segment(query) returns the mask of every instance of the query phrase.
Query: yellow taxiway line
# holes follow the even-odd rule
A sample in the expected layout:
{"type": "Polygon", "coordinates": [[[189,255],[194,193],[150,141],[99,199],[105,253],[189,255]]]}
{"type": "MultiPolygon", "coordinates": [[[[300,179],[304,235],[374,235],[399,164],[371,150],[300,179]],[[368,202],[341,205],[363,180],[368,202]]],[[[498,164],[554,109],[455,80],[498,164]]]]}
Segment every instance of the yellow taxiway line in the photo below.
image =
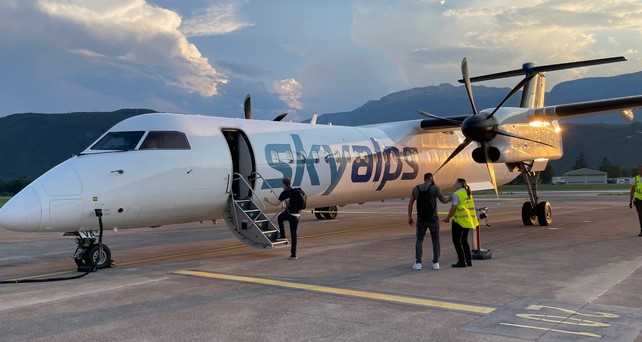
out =
{"type": "Polygon", "coordinates": [[[404,296],[337,288],[300,283],[290,282],[261,278],[214,273],[210,272],[186,270],[178,270],[175,274],[241,282],[274,286],[320,293],[345,296],[390,302],[395,303],[459,311],[478,314],[487,314],[495,311],[495,308],[464,304],[433,300],[404,296]]]}

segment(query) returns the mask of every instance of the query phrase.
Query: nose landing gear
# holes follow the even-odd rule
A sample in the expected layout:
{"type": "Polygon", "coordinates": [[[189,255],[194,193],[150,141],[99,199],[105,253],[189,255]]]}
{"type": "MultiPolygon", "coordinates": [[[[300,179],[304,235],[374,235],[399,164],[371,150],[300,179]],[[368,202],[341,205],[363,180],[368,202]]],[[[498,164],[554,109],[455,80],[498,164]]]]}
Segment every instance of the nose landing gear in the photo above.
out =
{"type": "MultiPolygon", "coordinates": [[[[96,239],[94,238],[86,238],[80,237],[75,240],[78,246],[73,256],[75,262],[78,267],[79,272],[93,271],[97,269],[101,269],[111,267],[113,263],[111,259],[111,252],[108,246],[103,244],[101,253],[99,244],[95,243],[96,239]]],[[[92,232],[80,232],[81,236],[87,233],[94,233],[92,232]]]]}
{"type": "Polygon", "coordinates": [[[102,243],[103,228],[102,215],[102,209],[95,209],[95,213],[98,218],[100,229],[97,236],[95,231],[81,231],[76,234],[79,236],[76,240],[78,246],[73,256],[79,272],[91,272],[96,270],[114,266],[114,262],[111,259],[111,252],[108,246],[102,243]],[[98,243],[96,243],[96,238],[98,238],[98,243]]]}

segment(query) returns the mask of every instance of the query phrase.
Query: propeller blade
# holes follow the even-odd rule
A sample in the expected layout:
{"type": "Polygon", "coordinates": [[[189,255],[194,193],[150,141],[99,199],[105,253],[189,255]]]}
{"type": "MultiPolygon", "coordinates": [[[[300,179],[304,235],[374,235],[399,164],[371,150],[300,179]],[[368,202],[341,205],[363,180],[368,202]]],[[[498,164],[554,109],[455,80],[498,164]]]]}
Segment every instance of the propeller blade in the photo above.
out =
{"type": "MultiPolygon", "coordinates": [[[[477,82],[526,75],[530,73],[535,73],[561,70],[573,68],[584,67],[601,64],[626,61],[626,57],[621,56],[617,57],[580,61],[567,63],[538,66],[534,66],[527,64],[523,65],[521,69],[502,72],[480,76],[472,77],[470,82],[477,82]]],[[[464,83],[464,79],[459,79],[458,83],[464,83]]]]}
{"type": "Polygon", "coordinates": [[[475,106],[473,97],[471,84],[470,80],[470,76],[468,72],[467,61],[468,60],[464,57],[462,61],[462,65],[461,66],[462,70],[462,74],[466,88],[469,99],[473,112],[473,114],[477,114],[477,111],[475,106]]]}
{"type": "Polygon", "coordinates": [[[524,137],[511,133],[495,128],[494,131],[496,134],[515,138],[532,142],[537,143],[551,147],[555,147],[555,146],[539,141],[524,137]]]}
{"type": "Polygon", "coordinates": [[[421,110],[417,109],[417,113],[428,117],[445,121],[451,123],[461,125],[462,121],[452,120],[454,119],[445,118],[429,113],[425,112],[421,110]]]}
{"type": "Polygon", "coordinates": [[[497,106],[487,118],[489,119],[493,117],[493,116],[503,104],[507,101],[518,91],[537,74],[529,74],[512,89],[509,93],[497,106]]]}
{"type": "Polygon", "coordinates": [[[467,138],[451,153],[451,154],[447,159],[435,172],[435,174],[442,168],[459,153],[473,141],[467,138]]]}
{"type": "Polygon", "coordinates": [[[245,98],[244,105],[244,110],[245,118],[248,119],[252,119],[252,115],[251,102],[250,94],[247,94],[245,98]]]}
{"type": "Polygon", "coordinates": [[[499,198],[498,191],[498,190],[494,168],[493,163],[488,161],[490,160],[488,151],[489,149],[489,145],[485,143],[483,147],[485,156],[486,164],[490,177],[491,182],[495,191],[497,198],[499,198]]]}
{"type": "Polygon", "coordinates": [[[272,120],[274,121],[280,121],[286,116],[287,116],[288,113],[283,113],[279,115],[272,120]]]}

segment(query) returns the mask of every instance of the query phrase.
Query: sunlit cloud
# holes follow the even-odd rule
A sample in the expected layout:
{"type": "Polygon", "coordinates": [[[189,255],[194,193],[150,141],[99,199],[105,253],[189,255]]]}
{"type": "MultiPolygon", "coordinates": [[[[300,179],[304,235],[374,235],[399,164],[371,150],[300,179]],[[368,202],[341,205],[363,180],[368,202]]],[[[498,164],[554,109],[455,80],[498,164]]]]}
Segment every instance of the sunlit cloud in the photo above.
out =
{"type": "Polygon", "coordinates": [[[208,97],[217,94],[217,85],[226,83],[226,77],[215,70],[206,57],[202,56],[197,47],[188,41],[185,35],[179,31],[181,20],[178,14],[172,11],[147,4],[145,0],[115,0],[107,2],[98,0],[69,0],[65,1],[41,0],[33,3],[33,10],[39,11],[49,22],[47,35],[60,47],[79,56],[83,56],[94,60],[98,57],[102,57],[109,67],[124,70],[139,68],[147,72],[137,74],[161,81],[160,85],[164,84],[208,97]]]}
{"type": "Polygon", "coordinates": [[[188,37],[195,36],[208,36],[225,34],[240,30],[244,28],[252,25],[252,24],[240,18],[239,11],[239,5],[233,2],[225,4],[215,4],[183,21],[179,29],[188,37]]]}
{"type": "MultiPolygon", "coordinates": [[[[594,1],[574,0],[559,0],[524,2],[511,2],[495,0],[474,0],[463,2],[449,2],[439,5],[429,1],[414,2],[408,5],[392,8],[383,1],[360,1],[355,7],[353,38],[357,45],[381,52],[397,66],[399,75],[407,87],[426,85],[427,78],[436,83],[454,83],[460,76],[459,62],[467,55],[472,76],[521,67],[522,63],[533,62],[539,65],[622,55],[632,46],[637,46],[642,36],[642,21],[638,20],[642,13],[642,6],[639,1],[629,0],[594,1]],[[386,30],[380,29],[381,18],[376,14],[385,8],[387,20],[396,24],[386,26],[386,30]]],[[[548,84],[552,85],[560,81],[587,75],[596,76],[638,71],[642,66],[636,61],[600,67],[587,68],[547,74],[548,84]]],[[[508,85],[515,80],[506,80],[503,85],[508,85]]]]}
{"type": "Polygon", "coordinates": [[[280,100],[287,104],[291,108],[300,110],[303,109],[303,105],[300,101],[302,94],[303,88],[294,78],[282,79],[284,80],[275,81],[272,86],[271,91],[279,95],[280,100]]]}

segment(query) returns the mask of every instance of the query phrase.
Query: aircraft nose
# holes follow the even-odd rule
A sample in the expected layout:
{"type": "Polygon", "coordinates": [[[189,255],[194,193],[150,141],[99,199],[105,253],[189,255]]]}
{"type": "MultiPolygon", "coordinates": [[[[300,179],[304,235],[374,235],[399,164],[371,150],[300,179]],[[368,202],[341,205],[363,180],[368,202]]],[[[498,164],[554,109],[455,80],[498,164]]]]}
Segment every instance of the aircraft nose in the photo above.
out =
{"type": "Polygon", "coordinates": [[[40,226],[42,215],[41,203],[38,195],[34,189],[30,187],[27,187],[9,200],[5,205],[0,208],[0,227],[11,230],[18,231],[36,231],[40,226]]]}

